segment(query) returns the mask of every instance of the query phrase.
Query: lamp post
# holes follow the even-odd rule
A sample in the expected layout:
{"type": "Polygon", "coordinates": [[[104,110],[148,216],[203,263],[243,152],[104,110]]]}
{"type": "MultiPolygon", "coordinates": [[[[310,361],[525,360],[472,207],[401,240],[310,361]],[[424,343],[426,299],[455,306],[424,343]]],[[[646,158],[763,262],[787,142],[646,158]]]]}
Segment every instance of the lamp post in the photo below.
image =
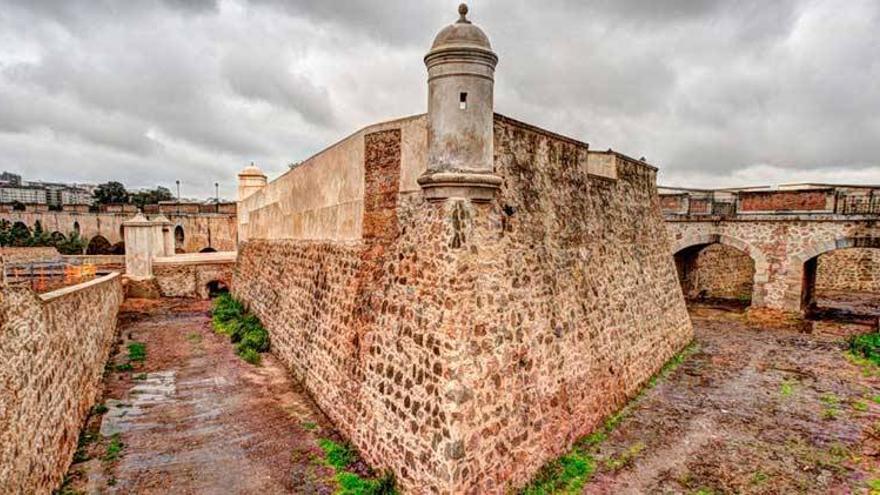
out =
{"type": "Polygon", "coordinates": [[[215,185],[215,204],[216,212],[219,213],[219,183],[215,181],[214,187],[215,185]]]}
{"type": "Polygon", "coordinates": [[[178,216],[180,213],[180,180],[176,180],[177,196],[177,202],[176,209],[178,216]]]}

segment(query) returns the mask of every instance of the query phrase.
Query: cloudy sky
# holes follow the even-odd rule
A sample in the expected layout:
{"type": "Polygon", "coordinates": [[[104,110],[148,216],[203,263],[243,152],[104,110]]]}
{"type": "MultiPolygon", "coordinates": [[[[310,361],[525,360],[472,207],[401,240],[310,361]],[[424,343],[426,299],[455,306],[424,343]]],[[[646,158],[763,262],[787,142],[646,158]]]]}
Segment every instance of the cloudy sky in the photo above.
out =
{"type": "MultiPolygon", "coordinates": [[[[437,31],[457,18],[454,0],[0,0],[0,167],[34,179],[95,182],[117,179],[131,187],[182,184],[183,196],[212,196],[214,182],[221,183],[221,196],[234,197],[235,172],[253,160],[272,176],[364,125],[426,110],[426,85],[422,58],[437,31]]],[[[661,168],[660,182],[669,185],[720,186],[809,181],[880,184],[880,1],[876,0],[472,0],[470,17],[487,31],[500,58],[496,86],[496,111],[589,142],[594,149],[612,148],[651,161],[661,168]]]]}

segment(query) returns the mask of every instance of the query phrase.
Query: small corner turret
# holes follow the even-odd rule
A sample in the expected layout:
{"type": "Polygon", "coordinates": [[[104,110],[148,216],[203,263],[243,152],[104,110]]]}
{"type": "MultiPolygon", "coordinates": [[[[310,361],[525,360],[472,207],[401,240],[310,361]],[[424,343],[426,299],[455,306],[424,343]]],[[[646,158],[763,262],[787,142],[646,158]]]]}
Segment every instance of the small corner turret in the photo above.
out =
{"type": "Polygon", "coordinates": [[[427,171],[417,180],[428,200],[440,201],[453,197],[464,198],[479,202],[491,201],[501,184],[501,178],[494,174],[494,72],[498,60],[485,33],[468,19],[468,7],[462,3],[459,7],[459,20],[439,31],[429,52],[424,59],[428,73],[428,114],[427,171]]]}

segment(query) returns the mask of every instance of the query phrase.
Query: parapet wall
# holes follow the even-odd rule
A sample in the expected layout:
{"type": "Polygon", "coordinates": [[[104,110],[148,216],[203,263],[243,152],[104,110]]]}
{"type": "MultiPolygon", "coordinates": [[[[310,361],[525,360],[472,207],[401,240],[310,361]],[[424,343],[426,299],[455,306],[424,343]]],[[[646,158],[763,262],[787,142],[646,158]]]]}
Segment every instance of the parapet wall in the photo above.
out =
{"type": "Polygon", "coordinates": [[[152,268],[160,294],[164,297],[182,297],[208,299],[210,295],[209,284],[216,283],[228,289],[232,283],[234,268],[237,254],[233,251],[223,253],[206,253],[157,258],[153,259],[152,268]]]}
{"type": "Polygon", "coordinates": [[[112,274],[96,280],[39,296],[26,289],[14,288],[0,288],[0,429],[0,492],[12,494],[48,494],[59,486],[76,450],[79,431],[98,394],[102,375],[115,335],[117,312],[123,298],[119,274],[112,274]]]}
{"type": "MultiPolygon", "coordinates": [[[[538,469],[616,409],[693,336],[660,215],[653,168],[615,153],[597,168],[603,176],[590,174],[587,145],[496,115],[494,131],[496,173],[505,179],[498,199],[486,205],[457,199],[431,204],[413,189],[419,168],[406,160],[408,143],[424,143],[414,120],[362,135],[363,161],[346,167],[362,169],[359,231],[351,230],[351,238],[337,236],[338,217],[330,215],[324,239],[313,237],[319,230],[301,231],[293,219],[280,226],[250,230],[257,235],[241,246],[232,291],[259,316],[270,333],[273,350],[304,383],[317,402],[374,467],[393,470],[404,490],[413,493],[501,493],[525,483],[538,469]]],[[[297,168],[279,180],[292,180],[297,168]]]]}

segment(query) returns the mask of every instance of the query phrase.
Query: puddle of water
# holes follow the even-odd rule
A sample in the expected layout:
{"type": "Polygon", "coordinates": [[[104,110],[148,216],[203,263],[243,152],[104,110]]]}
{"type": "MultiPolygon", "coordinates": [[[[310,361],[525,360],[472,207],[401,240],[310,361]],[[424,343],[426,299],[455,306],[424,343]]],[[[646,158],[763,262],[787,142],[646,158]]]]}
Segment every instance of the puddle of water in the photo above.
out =
{"type": "Polygon", "coordinates": [[[127,400],[110,399],[106,401],[107,411],[102,418],[100,433],[105,437],[139,428],[151,426],[136,421],[145,415],[144,406],[164,402],[170,400],[176,392],[175,371],[160,372],[148,373],[144,380],[139,380],[135,386],[130,389],[127,400]]]}

